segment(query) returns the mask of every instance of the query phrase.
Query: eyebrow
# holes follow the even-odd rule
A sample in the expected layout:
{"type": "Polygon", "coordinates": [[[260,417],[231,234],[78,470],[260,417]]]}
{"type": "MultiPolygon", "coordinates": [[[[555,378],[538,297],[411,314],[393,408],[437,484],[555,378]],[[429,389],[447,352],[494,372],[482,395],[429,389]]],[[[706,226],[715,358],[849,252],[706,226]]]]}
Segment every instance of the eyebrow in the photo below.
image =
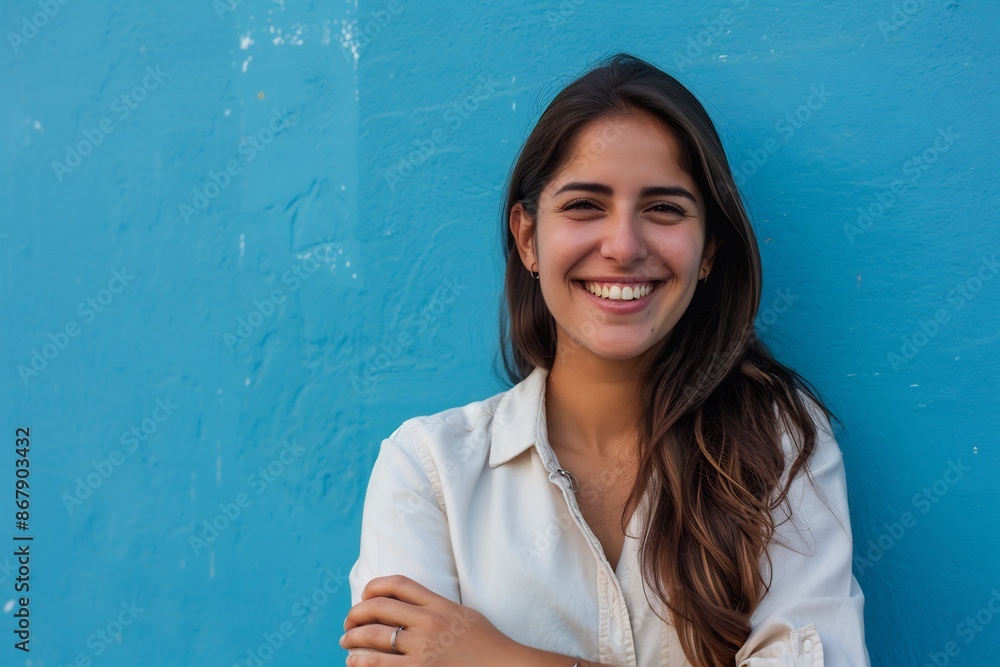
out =
{"type": "MultiPolygon", "coordinates": [[[[689,198],[693,203],[697,203],[695,196],[685,188],[678,186],[650,186],[643,188],[640,192],[640,198],[645,198],[651,196],[679,196],[689,198]]],[[[552,195],[555,196],[569,190],[580,190],[608,196],[613,195],[613,188],[605,184],[585,182],[568,182],[552,195]]]]}

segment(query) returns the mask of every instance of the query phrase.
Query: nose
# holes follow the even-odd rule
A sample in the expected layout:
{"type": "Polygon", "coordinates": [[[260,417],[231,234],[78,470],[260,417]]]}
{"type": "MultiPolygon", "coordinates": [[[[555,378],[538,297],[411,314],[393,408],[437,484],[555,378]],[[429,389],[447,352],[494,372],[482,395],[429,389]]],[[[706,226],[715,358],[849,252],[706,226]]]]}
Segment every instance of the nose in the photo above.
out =
{"type": "Polygon", "coordinates": [[[602,249],[603,256],[616,260],[620,265],[627,266],[647,255],[647,246],[644,238],[642,225],[638,215],[628,206],[618,206],[613,214],[606,219],[602,249]]]}

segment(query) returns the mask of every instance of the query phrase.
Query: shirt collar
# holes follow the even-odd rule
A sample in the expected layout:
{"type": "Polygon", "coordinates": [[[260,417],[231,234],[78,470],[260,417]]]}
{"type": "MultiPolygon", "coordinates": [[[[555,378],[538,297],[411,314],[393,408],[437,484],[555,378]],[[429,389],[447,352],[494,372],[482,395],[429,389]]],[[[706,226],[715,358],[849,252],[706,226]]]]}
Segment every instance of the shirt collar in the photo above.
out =
{"type": "Polygon", "coordinates": [[[534,444],[538,445],[538,450],[544,461],[552,458],[546,450],[548,442],[544,403],[546,380],[549,371],[538,365],[522,381],[507,391],[499,403],[494,414],[492,425],[492,438],[489,465],[494,468],[514,458],[534,444]]]}

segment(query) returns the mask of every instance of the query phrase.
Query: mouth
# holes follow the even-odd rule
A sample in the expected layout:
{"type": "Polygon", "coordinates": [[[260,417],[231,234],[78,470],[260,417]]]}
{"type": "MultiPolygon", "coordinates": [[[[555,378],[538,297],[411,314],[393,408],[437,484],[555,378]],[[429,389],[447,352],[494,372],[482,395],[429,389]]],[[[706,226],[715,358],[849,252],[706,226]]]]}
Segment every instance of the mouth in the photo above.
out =
{"type": "Polygon", "coordinates": [[[614,283],[574,280],[573,283],[596,298],[609,302],[632,302],[644,300],[661,286],[666,281],[648,281],[640,283],[614,283]]]}

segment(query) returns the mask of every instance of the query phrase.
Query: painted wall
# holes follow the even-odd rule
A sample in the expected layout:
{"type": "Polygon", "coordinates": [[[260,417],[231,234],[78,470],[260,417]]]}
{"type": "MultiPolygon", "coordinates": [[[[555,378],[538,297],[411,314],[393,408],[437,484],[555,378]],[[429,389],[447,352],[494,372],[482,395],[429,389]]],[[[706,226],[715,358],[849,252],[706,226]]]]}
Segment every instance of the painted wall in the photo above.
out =
{"type": "Polygon", "coordinates": [[[1000,312],[995,152],[998,141],[997,4],[935,0],[758,3],[754,0],[675,3],[518,2],[488,10],[466,2],[121,1],[13,0],[0,8],[0,183],[2,187],[0,363],[0,544],[0,662],[5,665],[341,664],[346,654],[337,644],[351,599],[345,577],[355,559],[364,491],[380,443],[402,420],[489,396],[505,388],[492,374],[499,284],[497,214],[503,181],[521,142],[552,95],[596,60],[621,49],[654,61],[690,85],[709,108],[732,156],[759,234],[766,279],[759,326],[778,356],[815,383],[847,426],[837,431],[846,462],[870,650],[875,665],[993,665],[1000,650],[1000,523],[998,519],[1000,312]],[[15,535],[31,537],[30,654],[15,650],[15,535]],[[30,427],[29,527],[15,528],[15,428],[30,427]]]}

